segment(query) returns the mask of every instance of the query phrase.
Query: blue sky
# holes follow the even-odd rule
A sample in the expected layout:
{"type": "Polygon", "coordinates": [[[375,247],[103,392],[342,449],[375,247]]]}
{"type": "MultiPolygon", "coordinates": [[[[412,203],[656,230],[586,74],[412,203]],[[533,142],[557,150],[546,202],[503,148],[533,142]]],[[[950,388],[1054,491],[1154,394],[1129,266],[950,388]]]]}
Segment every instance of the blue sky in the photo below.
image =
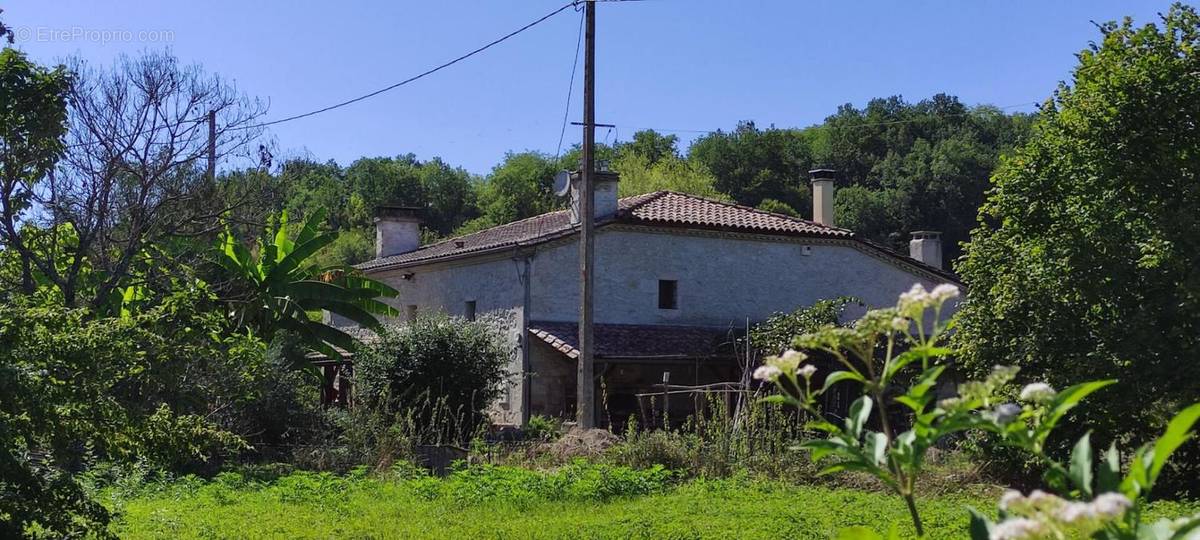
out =
{"type": "MultiPolygon", "coordinates": [[[[1100,35],[1091,22],[1131,17],[1149,23],[1170,5],[1166,0],[961,1],[649,0],[598,5],[597,122],[618,124],[616,132],[599,131],[598,139],[628,138],[636,129],[685,130],[728,129],[741,119],[787,127],[816,124],[846,102],[861,106],[870,98],[900,94],[912,102],[945,91],[971,104],[986,103],[1029,111],[1070,74],[1076,52],[1100,35]]],[[[169,46],[176,55],[235,82],[241,91],[270,101],[268,120],[313,110],[392,84],[482,45],[557,8],[566,0],[352,1],[125,1],[11,0],[4,3],[4,21],[18,30],[19,47],[43,63],[75,54],[105,64],[119,54],[169,46]],[[101,42],[99,31],[121,31],[132,40],[101,42]],[[49,29],[61,34],[46,40],[49,29]]],[[[556,151],[579,26],[579,14],[569,9],[505,43],[420,81],[345,108],[271,128],[282,157],[305,156],[347,164],[358,157],[414,153],[421,158],[436,157],[484,174],[510,150],[556,151]]],[[[569,119],[581,117],[579,78],[569,119]]],[[[580,129],[569,125],[564,147],[579,142],[580,129]]],[[[685,143],[697,134],[679,131],[685,143]]]]}

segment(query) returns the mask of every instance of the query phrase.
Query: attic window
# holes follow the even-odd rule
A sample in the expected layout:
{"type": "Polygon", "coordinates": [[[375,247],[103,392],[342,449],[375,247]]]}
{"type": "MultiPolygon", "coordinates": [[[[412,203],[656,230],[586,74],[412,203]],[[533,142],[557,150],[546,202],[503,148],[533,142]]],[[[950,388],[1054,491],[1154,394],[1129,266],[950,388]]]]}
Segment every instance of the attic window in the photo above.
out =
{"type": "Polygon", "coordinates": [[[658,305],[659,309],[669,309],[673,310],[678,309],[678,289],[676,280],[659,280],[658,291],[658,305]]]}

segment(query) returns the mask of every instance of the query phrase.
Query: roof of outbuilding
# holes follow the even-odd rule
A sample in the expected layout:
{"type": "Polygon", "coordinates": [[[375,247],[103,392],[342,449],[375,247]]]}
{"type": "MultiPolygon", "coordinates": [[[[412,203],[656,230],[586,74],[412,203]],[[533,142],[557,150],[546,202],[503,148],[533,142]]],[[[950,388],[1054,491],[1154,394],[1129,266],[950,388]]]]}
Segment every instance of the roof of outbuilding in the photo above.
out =
{"type": "MultiPolygon", "coordinates": [[[[595,356],[599,358],[620,359],[673,358],[709,358],[729,356],[733,351],[734,333],[727,329],[695,326],[617,324],[595,324],[593,329],[595,342],[595,356]]],[[[578,358],[578,325],[572,322],[552,322],[530,321],[528,333],[572,359],[578,358]]]]}
{"type": "MultiPolygon", "coordinates": [[[[774,234],[836,238],[853,238],[853,232],[785,215],[773,213],[731,203],[670,191],[659,191],[620,199],[616,216],[607,221],[653,225],[682,226],[774,234]]],[[[568,210],[559,210],[420,247],[412,252],[376,259],[359,264],[358,268],[369,271],[489,251],[494,249],[540,242],[572,234],[578,230],[578,226],[571,223],[568,210]]]]}

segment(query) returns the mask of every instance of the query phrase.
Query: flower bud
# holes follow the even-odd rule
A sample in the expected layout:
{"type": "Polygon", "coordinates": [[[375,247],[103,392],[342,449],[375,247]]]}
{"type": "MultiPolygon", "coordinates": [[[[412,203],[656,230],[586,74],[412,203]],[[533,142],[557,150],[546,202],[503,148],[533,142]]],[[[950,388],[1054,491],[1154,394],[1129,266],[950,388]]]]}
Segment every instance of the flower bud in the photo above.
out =
{"type": "Polygon", "coordinates": [[[1045,383],[1032,383],[1025,386],[1020,393],[1020,400],[1033,403],[1047,403],[1052,400],[1056,395],[1056,391],[1049,385],[1045,383]]]}
{"type": "Polygon", "coordinates": [[[1008,424],[1015,420],[1021,413],[1022,409],[1019,405],[1011,403],[1007,403],[997,406],[994,411],[995,421],[1000,424],[1004,425],[1008,424]]]}

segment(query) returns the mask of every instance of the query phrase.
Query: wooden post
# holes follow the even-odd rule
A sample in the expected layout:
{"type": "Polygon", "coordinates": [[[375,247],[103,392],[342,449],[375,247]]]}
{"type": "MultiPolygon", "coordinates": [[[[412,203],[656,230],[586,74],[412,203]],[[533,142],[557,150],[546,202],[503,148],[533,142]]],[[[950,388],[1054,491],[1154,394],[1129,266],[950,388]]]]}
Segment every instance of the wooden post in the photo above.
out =
{"type": "Polygon", "coordinates": [[[593,312],[594,214],[594,183],[595,161],[594,150],[595,128],[594,92],[595,76],[595,0],[586,0],[585,5],[586,30],[585,34],[584,109],[581,183],[579,207],[581,228],[580,253],[581,301],[579,333],[579,361],[577,367],[577,400],[578,426],[584,429],[595,428],[594,372],[593,357],[593,312]]]}
{"type": "Polygon", "coordinates": [[[669,430],[669,396],[670,396],[669,392],[670,372],[665,370],[662,377],[663,395],[663,427],[669,430]]]}

